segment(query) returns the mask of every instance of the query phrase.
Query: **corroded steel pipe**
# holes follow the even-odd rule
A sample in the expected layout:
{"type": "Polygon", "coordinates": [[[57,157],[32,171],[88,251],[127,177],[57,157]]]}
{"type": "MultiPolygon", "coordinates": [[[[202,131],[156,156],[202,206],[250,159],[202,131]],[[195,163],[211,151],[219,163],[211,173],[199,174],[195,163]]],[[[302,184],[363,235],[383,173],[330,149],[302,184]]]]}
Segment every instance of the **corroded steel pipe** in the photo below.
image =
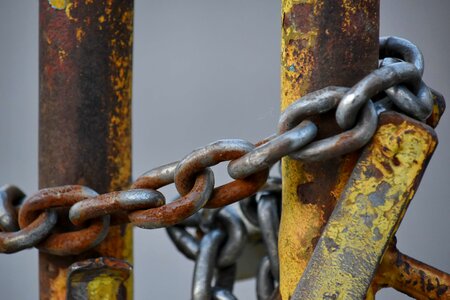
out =
{"type": "MultiPolygon", "coordinates": [[[[351,86],[377,67],[378,60],[379,20],[379,0],[358,1],[354,0],[282,0],[281,81],[281,106],[282,110],[306,93],[323,88],[330,85],[351,86]]],[[[287,300],[291,296],[305,268],[319,238],[322,229],[331,213],[356,162],[359,154],[356,153],[321,162],[301,163],[287,158],[283,160],[282,172],[283,178],[283,213],[280,227],[279,244],[280,268],[280,287],[282,298],[287,300]]],[[[319,139],[339,132],[332,112],[319,120],[319,139]]]]}
{"type": "MultiPolygon", "coordinates": [[[[133,1],[109,0],[102,1],[82,0],[40,0],[40,68],[39,149],[39,188],[70,184],[79,184],[89,186],[99,193],[103,193],[124,188],[129,184],[131,173],[131,67],[133,20],[133,1]]],[[[40,277],[40,299],[65,299],[67,271],[69,266],[75,262],[89,258],[104,256],[130,261],[132,257],[132,232],[128,226],[113,226],[107,238],[97,247],[79,256],[58,257],[43,253],[39,253],[40,277]]],[[[125,283],[126,292],[122,292],[121,299],[131,298],[131,279],[125,283]]],[[[106,285],[107,289],[115,290],[113,286],[106,285]]]]}

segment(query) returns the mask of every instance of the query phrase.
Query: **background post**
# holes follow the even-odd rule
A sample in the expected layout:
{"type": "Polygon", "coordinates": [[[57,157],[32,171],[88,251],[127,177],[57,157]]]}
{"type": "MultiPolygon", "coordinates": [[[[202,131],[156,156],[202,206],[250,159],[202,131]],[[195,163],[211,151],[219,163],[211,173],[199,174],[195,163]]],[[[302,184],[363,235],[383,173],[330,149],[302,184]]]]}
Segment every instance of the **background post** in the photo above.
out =
{"type": "MultiPolygon", "coordinates": [[[[70,184],[79,184],[88,186],[100,193],[126,188],[130,181],[131,173],[131,92],[133,25],[133,1],[109,0],[100,1],[84,0],[40,0],[39,25],[40,93],[39,122],[39,188],[70,184]]],[[[67,268],[73,263],[85,259],[103,256],[132,261],[132,232],[130,226],[111,226],[109,236],[96,248],[79,256],[59,257],[43,253],[39,253],[40,283],[40,299],[65,299],[67,268]]],[[[117,299],[132,299],[132,279],[129,278],[117,299]]],[[[113,289],[112,284],[105,283],[107,288],[113,289]]]]}

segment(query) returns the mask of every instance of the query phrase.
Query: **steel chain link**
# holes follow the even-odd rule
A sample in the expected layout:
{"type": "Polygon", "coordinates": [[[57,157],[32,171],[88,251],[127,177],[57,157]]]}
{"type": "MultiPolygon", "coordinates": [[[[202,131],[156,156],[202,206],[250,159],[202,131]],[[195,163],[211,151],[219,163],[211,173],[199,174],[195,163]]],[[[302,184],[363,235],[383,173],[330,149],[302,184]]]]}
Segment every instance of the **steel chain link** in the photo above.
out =
{"type": "MultiPolygon", "coordinates": [[[[133,183],[130,190],[99,195],[89,188],[80,186],[66,186],[43,189],[22,203],[24,196],[17,188],[9,186],[0,188],[0,252],[10,253],[34,246],[46,252],[58,255],[78,254],[99,244],[107,234],[109,225],[130,222],[137,226],[150,229],[171,226],[185,222],[202,208],[217,208],[225,206],[253,195],[266,184],[270,167],[286,155],[306,161],[323,160],[352,152],[364,146],[372,137],[377,127],[377,114],[390,109],[397,109],[419,120],[428,118],[433,109],[433,94],[421,79],[424,70],[423,57],[418,48],[409,41],[396,37],[380,38],[380,67],[368,75],[350,89],[345,87],[327,87],[304,96],[285,110],[280,117],[277,134],[255,144],[242,140],[221,140],[195,150],[181,161],[158,167],[144,174],[133,183]],[[315,140],[320,126],[306,119],[321,114],[336,109],[336,120],[339,126],[346,131],[321,140],[315,140]],[[228,160],[228,173],[235,181],[219,187],[214,187],[214,174],[209,167],[228,160]],[[177,200],[166,204],[165,198],[157,189],[173,183],[181,196],[177,200]],[[56,225],[59,232],[53,231],[56,225]]],[[[184,250],[193,258],[198,256],[194,240],[179,231],[171,234],[190,241],[184,250]]],[[[209,242],[221,244],[222,233],[211,233],[209,242]]],[[[212,289],[219,292],[210,292],[225,299],[227,294],[223,289],[212,289]]],[[[274,264],[273,254],[269,256],[269,263],[274,264]]],[[[272,277],[276,280],[277,276],[271,268],[272,277]]],[[[214,253],[209,253],[204,255],[214,257],[214,253]]]]}

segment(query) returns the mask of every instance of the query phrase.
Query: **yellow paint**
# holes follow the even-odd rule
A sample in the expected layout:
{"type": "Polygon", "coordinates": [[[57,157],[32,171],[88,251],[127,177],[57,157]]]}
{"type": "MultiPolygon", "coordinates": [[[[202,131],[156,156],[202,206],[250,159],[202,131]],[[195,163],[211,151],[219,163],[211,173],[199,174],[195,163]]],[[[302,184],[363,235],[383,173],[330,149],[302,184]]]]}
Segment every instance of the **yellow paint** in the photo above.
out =
{"type": "MultiPolygon", "coordinates": [[[[318,34],[318,29],[311,26],[311,30],[307,32],[302,32],[293,26],[286,27],[282,26],[281,53],[281,109],[283,110],[292,103],[308,91],[310,77],[315,63],[312,51],[316,43],[316,39],[318,34]],[[298,44],[302,45],[300,48],[298,44]]],[[[282,20],[291,13],[294,5],[298,4],[313,5],[316,7],[320,1],[314,0],[284,0],[282,3],[282,20]]]]}
{"type": "MultiPolygon", "coordinates": [[[[303,165],[299,162],[286,158],[282,163],[283,185],[283,213],[280,226],[279,243],[280,269],[280,290],[282,299],[289,299],[305,269],[313,250],[314,244],[318,239],[327,217],[325,207],[301,201],[298,191],[302,184],[312,183],[322,179],[318,176],[324,176],[310,170],[311,174],[307,174],[303,165]]],[[[320,18],[327,18],[323,13],[326,4],[330,3],[323,0],[282,0],[281,12],[282,17],[281,60],[281,111],[307,93],[312,92],[313,87],[312,77],[319,64],[316,60],[315,55],[320,30],[327,32],[327,28],[320,28],[320,18]],[[297,25],[289,19],[300,11],[304,15],[302,20],[297,19],[297,25]],[[306,15],[310,10],[310,16],[306,15]]],[[[356,158],[352,155],[352,159],[344,159],[338,167],[340,176],[336,181],[331,184],[330,190],[324,190],[322,196],[338,199],[345,185],[356,158]]],[[[352,19],[355,13],[361,14],[358,9],[366,9],[369,0],[355,1],[341,0],[344,10],[342,27],[353,29],[352,19]]]]}
{"type": "Polygon", "coordinates": [[[344,15],[343,22],[341,27],[344,32],[347,32],[352,30],[356,30],[356,27],[352,25],[351,18],[358,13],[359,14],[363,13],[369,19],[369,15],[374,12],[370,12],[364,2],[368,1],[362,1],[346,0],[342,0],[342,7],[344,11],[344,15]]]}
{"type": "MultiPolygon", "coordinates": [[[[125,32],[129,31],[131,37],[124,40],[120,40],[120,36],[127,36],[127,34],[112,37],[109,47],[109,61],[111,68],[110,80],[114,95],[118,104],[116,110],[110,113],[109,118],[108,136],[110,140],[107,159],[110,173],[112,178],[110,182],[109,191],[121,190],[128,187],[131,176],[131,110],[131,68],[132,62],[131,53],[124,55],[132,44],[133,16],[132,10],[124,10],[119,13],[113,12],[113,5],[121,1],[106,0],[98,12],[93,12],[89,15],[100,16],[93,18],[88,16],[80,20],[74,17],[79,6],[89,5],[93,4],[93,0],[77,1],[67,0],[64,8],[66,17],[72,22],[76,23],[72,38],[77,40],[79,46],[82,47],[86,34],[92,34],[94,24],[97,19],[106,29],[112,26],[123,26],[125,32]]],[[[125,260],[130,263],[134,262],[132,244],[133,237],[132,226],[128,225],[125,229],[118,226],[112,226],[105,240],[94,249],[101,255],[125,260]]],[[[89,289],[90,299],[110,299],[105,296],[112,294],[117,288],[117,282],[105,275],[90,282],[89,289]]],[[[56,278],[50,280],[52,299],[65,299],[67,269],[60,269],[56,278]]],[[[127,299],[133,299],[133,279],[131,275],[124,284],[127,290],[127,299]]],[[[60,49],[57,56],[61,62],[71,53],[69,49],[60,49]]]]}
{"type": "Polygon", "coordinates": [[[62,10],[66,8],[66,0],[50,0],[48,1],[52,8],[60,10],[62,10]]]}
{"type": "Polygon", "coordinates": [[[59,299],[61,300],[66,299],[66,291],[67,273],[67,269],[60,268],[59,270],[58,268],[58,274],[54,279],[50,281],[50,291],[51,299],[59,299]]]}
{"type": "Polygon", "coordinates": [[[127,48],[132,45],[132,11],[122,13],[121,20],[130,32],[130,39],[125,41],[112,39],[110,44],[112,50],[109,59],[112,67],[111,78],[110,78],[117,101],[117,110],[111,114],[108,131],[109,137],[112,142],[112,148],[109,152],[108,159],[112,165],[116,166],[116,175],[111,182],[111,189],[114,190],[122,188],[124,184],[128,184],[131,174],[130,156],[131,154],[129,150],[131,146],[131,136],[130,132],[131,128],[130,118],[131,96],[131,83],[132,79],[131,66],[131,52],[129,56],[121,55],[121,48],[127,48]]]}
{"type": "MultiPolygon", "coordinates": [[[[294,290],[301,275],[313,250],[310,242],[320,230],[322,215],[321,210],[310,204],[303,204],[298,201],[297,186],[302,183],[308,182],[312,179],[310,175],[303,172],[301,163],[285,157],[282,161],[283,183],[283,214],[281,218],[279,240],[280,274],[280,290],[282,299],[288,299],[294,290]]],[[[310,79],[315,63],[312,51],[315,47],[318,29],[311,26],[309,32],[301,32],[293,26],[283,26],[281,42],[281,110],[283,110],[309,91],[310,79]]],[[[282,20],[291,13],[294,5],[312,5],[317,8],[319,1],[282,0],[282,20]]]]}
{"type": "MultiPolygon", "coordinates": [[[[77,22],[78,20],[78,19],[73,17],[71,13],[71,10],[77,7],[75,6],[74,7],[74,3],[70,2],[68,2],[66,7],[65,9],[65,13],[68,19],[74,22],[77,22]]],[[[77,2],[76,3],[75,1],[75,5],[77,5],[77,2]]]]}
{"type": "Polygon", "coordinates": [[[76,29],[76,38],[78,42],[81,42],[84,37],[86,34],[81,27],[80,27],[76,29]]]}
{"type": "Polygon", "coordinates": [[[65,59],[68,55],[66,51],[63,49],[59,49],[58,52],[58,56],[61,63],[63,63],[65,59]]]}
{"type": "Polygon", "coordinates": [[[375,135],[363,159],[359,161],[350,181],[345,190],[338,206],[326,225],[312,258],[303,276],[301,284],[307,282],[308,290],[299,295],[302,299],[322,299],[325,295],[337,296],[333,299],[360,299],[364,297],[372,279],[373,272],[380,263],[383,254],[388,244],[394,235],[413,196],[416,188],[415,183],[424,171],[425,164],[431,156],[437,144],[435,136],[431,128],[406,119],[400,124],[387,123],[381,126],[375,135]],[[375,199],[373,195],[383,187],[386,189],[384,196],[375,199]]]}
{"type": "Polygon", "coordinates": [[[89,300],[116,300],[121,281],[117,279],[106,274],[101,274],[88,283],[87,287],[89,300]]]}

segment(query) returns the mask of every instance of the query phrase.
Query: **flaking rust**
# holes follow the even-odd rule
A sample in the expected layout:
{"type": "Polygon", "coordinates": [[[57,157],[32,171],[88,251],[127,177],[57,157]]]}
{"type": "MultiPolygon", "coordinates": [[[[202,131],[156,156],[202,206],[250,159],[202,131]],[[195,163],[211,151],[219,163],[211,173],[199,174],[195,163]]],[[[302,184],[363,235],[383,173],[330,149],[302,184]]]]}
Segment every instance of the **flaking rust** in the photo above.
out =
{"type": "Polygon", "coordinates": [[[112,258],[100,257],[99,258],[91,259],[74,263],[69,268],[67,279],[67,300],[80,300],[123,299],[126,295],[126,289],[124,284],[131,274],[132,266],[124,261],[112,258]]]}
{"type": "Polygon", "coordinates": [[[394,239],[389,246],[377,271],[375,278],[367,295],[367,300],[373,300],[377,291],[386,287],[391,287],[416,299],[424,300],[429,299],[450,299],[450,275],[444,272],[408,256],[400,252],[396,247],[396,240],[394,239]]]}
{"type": "Polygon", "coordinates": [[[397,113],[390,112],[380,115],[380,125],[370,144],[365,147],[357,164],[321,236],[300,282],[294,294],[294,299],[363,299],[365,296],[386,249],[393,237],[419,184],[428,163],[437,145],[437,138],[433,129],[424,124],[397,113]]]}
{"type": "MultiPolygon", "coordinates": [[[[133,1],[109,0],[100,1],[86,0],[40,0],[40,81],[39,184],[41,188],[71,184],[79,184],[89,186],[100,194],[128,187],[131,175],[131,93],[133,25],[133,1]]],[[[82,258],[76,256],[60,257],[40,253],[40,299],[65,299],[67,270],[70,265],[80,259],[101,256],[114,257],[132,262],[132,251],[131,246],[132,234],[130,226],[112,226],[106,239],[94,249],[83,254],[82,258]]],[[[126,282],[128,298],[132,297],[131,279],[126,282]]]]}
{"type": "MultiPolygon", "coordinates": [[[[358,1],[344,0],[282,0],[281,77],[281,106],[282,110],[305,94],[331,85],[342,86],[351,86],[378,66],[379,13],[379,0],[358,1]]],[[[281,219],[279,241],[280,273],[280,287],[282,298],[287,300],[291,296],[305,268],[324,227],[358,158],[358,152],[345,156],[316,163],[301,163],[287,158],[283,159],[282,167],[283,183],[283,214],[281,219]]],[[[338,133],[338,127],[334,121],[333,113],[329,113],[317,120],[319,125],[319,134],[317,138],[322,138],[338,133]]]]}

